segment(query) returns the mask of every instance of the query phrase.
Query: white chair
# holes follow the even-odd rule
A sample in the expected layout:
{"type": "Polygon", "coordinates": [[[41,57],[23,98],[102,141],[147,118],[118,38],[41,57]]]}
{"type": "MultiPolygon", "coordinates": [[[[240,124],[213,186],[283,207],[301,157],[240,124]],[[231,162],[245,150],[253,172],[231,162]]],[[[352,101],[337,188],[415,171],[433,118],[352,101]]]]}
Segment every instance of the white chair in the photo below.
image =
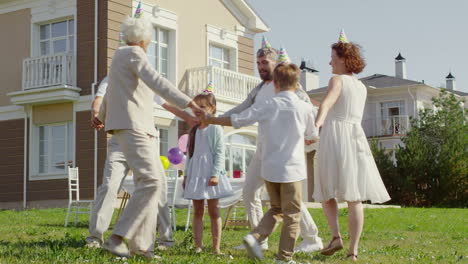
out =
{"type": "Polygon", "coordinates": [[[80,200],[79,191],[79,171],[78,167],[73,168],[68,166],[68,180],[69,200],[67,213],[65,223],[65,227],[67,227],[69,218],[70,212],[73,206],[75,209],[75,220],[74,222],[76,227],[78,220],[78,214],[90,214],[91,210],[91,206],[94,200],[80,200]],[[87,204],[89,206],[84,207],[83,204],[87,204]]]}
{"type": "Polygon", "coordinates": [[[168,205],[170,209],[171,214],[171,218],[173,229],[175,232],[176,230],[176,215],[175,208],[177,192],[178,176],[178,170],[168,170],[167,172],[166,170],[167,184],[167,193],[168,205]]]}

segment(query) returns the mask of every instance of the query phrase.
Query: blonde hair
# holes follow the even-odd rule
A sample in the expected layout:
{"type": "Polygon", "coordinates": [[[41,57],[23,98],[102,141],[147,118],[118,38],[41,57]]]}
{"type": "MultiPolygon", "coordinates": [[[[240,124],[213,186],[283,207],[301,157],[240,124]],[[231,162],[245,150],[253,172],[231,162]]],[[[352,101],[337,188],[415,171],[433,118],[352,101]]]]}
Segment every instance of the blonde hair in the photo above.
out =
{"type": "Polygon", "coordinates": [[[277,83],[280,88],[280,90],[283,90],[290,87],[297,87],[297,83],[299,82],[299,77],[300,73],[299,69],[295,64],[289,63],[283,63],[276,66],[273,73],[273,80],[277,83]]]}
{"type": "Polygon", "coordinates": [[[147,41],[151,40],[152,34],[154,29],[150,20],[144,17],[138,18],[127,17],[122,23],[121,26],[122,37],[126,44],[136,44],[142,41],[147,41]]]}

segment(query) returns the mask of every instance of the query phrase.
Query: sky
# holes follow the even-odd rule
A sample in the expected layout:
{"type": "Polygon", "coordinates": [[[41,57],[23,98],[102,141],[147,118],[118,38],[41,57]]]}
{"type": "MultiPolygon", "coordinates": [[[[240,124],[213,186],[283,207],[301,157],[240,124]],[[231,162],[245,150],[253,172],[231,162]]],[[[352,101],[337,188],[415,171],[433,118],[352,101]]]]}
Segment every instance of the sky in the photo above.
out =
{"type": "Polygon", "coordinates": [[[330,60],[330,45],[338,40],[339,32],[343,28],[349,40],[362,45],[367,65],[366,69],[357,77],[363,77],[378,73],[395,76],[394,58],[400,53],[406,58],[407,78],[416,81],[424,80],[426,84],[438,87],[445,86],[445,78],[450,70],[456,79],[456,89],[468,93],[468,0],[288,0],[246,0],[272,30],[255,36],[255,48],[259,49],[263,34],[267,37],[273,47],[284,46],[293,62],[299,64],[302,58],[310,60],[319,72],[321,87],[326,86],[331,75],[330,60]]]}

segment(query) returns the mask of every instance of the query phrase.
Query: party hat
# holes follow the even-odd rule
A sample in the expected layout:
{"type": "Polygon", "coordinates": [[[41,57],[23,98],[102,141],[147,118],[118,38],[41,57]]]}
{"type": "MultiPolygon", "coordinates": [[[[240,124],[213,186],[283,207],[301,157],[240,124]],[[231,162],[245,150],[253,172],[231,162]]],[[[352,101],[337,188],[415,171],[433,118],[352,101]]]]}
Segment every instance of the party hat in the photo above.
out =
{"type": "Polygon", "coordinates": [[[134,18],[141,18],[143,15],[143,11],[141,7],[141,0],[138,4],[137,8],[134,15],[134,18]]]}
{"type": "Polygon", "coordinates": [[[345,34],[344,29],[342,29],[339,36],[339,42],[345,43],[349,43],[349,42],[345,34]]]}
{"type": "Polygon", "coordinates": [[[287,50],[281,47],[279,52],[278,61],[277,59],[277,64],[287,63],[291,63],[291,61],[286,51],[287,50]]]}
{"type": "Polygon", "coordinates": [[[263,36],[262,43],[262,49],[268,48],[272,48],[272,47],[269,42],[265,36],[263,36]]]}
{"type": "Polygon", "coordinates": [[[209,93],[214,94],[214,90],[212,81],[210,81],[207,86],[205,90],[204,89],[203,93],[209,93]]]}

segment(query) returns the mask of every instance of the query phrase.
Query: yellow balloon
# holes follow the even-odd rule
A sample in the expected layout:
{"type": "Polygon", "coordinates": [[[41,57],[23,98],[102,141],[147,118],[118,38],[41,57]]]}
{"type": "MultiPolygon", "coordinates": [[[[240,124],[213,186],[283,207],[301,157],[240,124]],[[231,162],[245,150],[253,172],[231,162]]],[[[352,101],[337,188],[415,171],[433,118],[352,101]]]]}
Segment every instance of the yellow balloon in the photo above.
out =
{"type": "Polygon", "coordinates": [[[162,164],[164,169],[166,170],[169,169],[170,165],[170,162],[166,156],[160,156],[160,160],[162,164]]]}

